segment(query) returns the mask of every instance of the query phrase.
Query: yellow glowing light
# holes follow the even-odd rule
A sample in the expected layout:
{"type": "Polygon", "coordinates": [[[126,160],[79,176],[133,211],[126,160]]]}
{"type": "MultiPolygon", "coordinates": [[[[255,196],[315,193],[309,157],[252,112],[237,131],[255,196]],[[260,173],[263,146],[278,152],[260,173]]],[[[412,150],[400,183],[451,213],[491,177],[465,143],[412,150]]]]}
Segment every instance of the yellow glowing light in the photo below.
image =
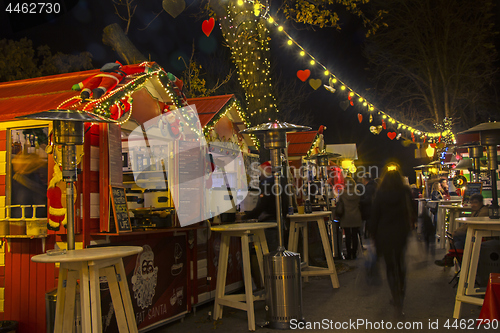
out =
{"type": "Polygon", "coordinates": [[[268,20],[269,23],[274,23],[274,19],[271,17],[269,17],[268,20]]]}
{"type": "Polygon", "coordinates": [[[354,94],[351,90],[351,92],[349,92],[349,96],[352,96],[350,97],[354,96],[354,94]]]}
{"type": "Polygon", "coordinates": [[[242,0],[238,0],[237,4],[240,6],[244,5],[243,4],[243,1],[242,0]]]}
{"type": "Polygon", "coordinates": [[[292,45],[293,43],[293,41],[292,40],[288,40],[287,43],[288,45],[292,45]]]}
{"type": "Polygon", "coordinates": [[[283,31],[283,27],[281,26],[279,26],[278,29],[280,32],[283,31]]]}
{"type": "Polygon", "coordinates": [[[328,76],[329,75],[329,71],[327,70],[325,70],[324,73],[325,76],[328,76]]]}
{"type": "Polygon", "coordinates": [[[311,65],[314,65],[315,63],[314,59],[313,61],[312,59],[310,62],[311,65]]]}
{"type": "Polygon", "coordinates": [[[300,56],[305,56],[305,52],[304,51],[300,51],[300,56]]]}
{"type": "Polygon", "coordinates": [[[363,102],[363,98],[360,97],[358,100],[359,102],[363,102]]]}
{"type": "Polygon", "coordinates": [[[345,90],[346,88],[347,87],[343,85],[342,87],[341,85],[341,90],[345,90]]]}
{"type": "Polygon", "coordinates": [[[433,157],[434,155],[435,149],[433,148],[429,145],[426,149],[427,150],[425,150],[428,157],[433,157]]]}
{"type": "Polygon", "coordinates": [[[331,83],[337,83],[337,79],[335,78],[334,77],[331,81],[333,82],[331,83]]]}
{"type": "Polygon", "coordinates": [[[388,171],[395,171],[397,170],[397,166],[395,165],[388,165],[387,170],[388,171]]]}

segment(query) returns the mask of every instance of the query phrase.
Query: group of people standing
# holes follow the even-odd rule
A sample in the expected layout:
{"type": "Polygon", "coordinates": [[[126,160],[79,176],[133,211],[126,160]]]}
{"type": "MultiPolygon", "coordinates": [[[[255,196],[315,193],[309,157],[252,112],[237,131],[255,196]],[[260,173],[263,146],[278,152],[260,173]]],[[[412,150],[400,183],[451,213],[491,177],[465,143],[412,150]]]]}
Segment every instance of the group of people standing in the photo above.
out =
{"type": "Polygon", "coordinates": [[[405,253],[408,236],[411,231],[414,212],[410,187],[405,184],[403,177],[397,166],[392,165],[385,168],[383,176],[378,184],[372,179],[370,174],[364,174],[361,181],[363,187],[360,192],[356,190],[357,183],[351,177],[346,177],[345,186],[337,200],[337,205],[343,206],[343,212],[340,217],[340,227],[344,230],[346,246],[346,259],[355,259],[358,246],[358,235],[361,235],[360,230],[364,226],[364,236],[371,238],[375,245],[377,257],[384,258],[389,286],[391,291],[392,299],[391,303],[394,307],[396,316],[403,316],[403,304],[405,293],[406,270],[405,263],[405,253]]]}

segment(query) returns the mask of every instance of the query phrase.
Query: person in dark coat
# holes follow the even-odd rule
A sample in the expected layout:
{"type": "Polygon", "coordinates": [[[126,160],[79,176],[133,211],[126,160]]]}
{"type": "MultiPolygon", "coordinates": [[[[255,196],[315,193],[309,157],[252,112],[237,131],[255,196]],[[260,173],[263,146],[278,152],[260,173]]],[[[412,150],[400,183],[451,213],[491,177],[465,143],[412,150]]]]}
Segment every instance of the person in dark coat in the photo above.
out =
{"type": "Polygon", "coordinates": [[[363,193],[360,198],[360,204],[361,214],[363,222],[364,228],[364,238],[368,238],[368,232],[366,226],[368,222],[367,222],[370,218],[372,207],[372,203],[377,187],[377,185],[371,177],[371,174],[367,172],[362,177],[361,181],[363,185],[364,189],[363,193]]]}
{"type": "Polygon", "coordinates": [[[399,171],[399,167],[391,167],[386,172],[377,190],[375,195],[369,228],[371,235],[374,240],[378,257],[383,257],[386,265],[387,278],[392,296],[392,304],[394,305],[397,318],[404,315],[402,310],[405,293],[406,275],[405,258],[405,254],[408,236],[411,230],[411,216],[412,212],[411,203],[411,195],[410,188],[404,184],[402,175],[399,171]]]}
{"type": "Polygon", "coordinates": [[[360,197],[359,193],[357,191],[355,182],[350,176],[345,179],[345,186],[339,198],[343,203],[344,211],[340,219],[340,227],[344,230],[346,246],[346,259],[356,259],[356,254],[358,246],[358,238],[359,230],[362,225],[361,212],[359,207],[360,197]]]}

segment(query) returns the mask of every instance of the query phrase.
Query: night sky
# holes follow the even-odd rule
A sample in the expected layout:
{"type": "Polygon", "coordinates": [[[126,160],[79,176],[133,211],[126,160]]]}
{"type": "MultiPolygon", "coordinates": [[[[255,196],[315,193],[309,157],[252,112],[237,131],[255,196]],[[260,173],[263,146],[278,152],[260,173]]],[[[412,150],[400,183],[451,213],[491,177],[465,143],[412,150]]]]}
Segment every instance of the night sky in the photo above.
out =
{"type": "MultiPolygon", "coordinates": [[[[304,60],[298,58],[298,49],[283,47],[285,41],[271,28],[272,60],[276,71],[286,79],[297,80],[298,84],[307,84],[312,95],[300,105],[300,112],[313,113],[313,124],[301,124],[313,127],[315,129],[324,124],[328,129],[325,132],[325,144],[356,143],[361,164],[382,167],[390,158],[399,161],[406,176],[414,183],[413,166],[427,163],[430,161],[414,158],[414,145],[407,148],[403,147],[400,141],[388,139],[384,130],[380,135],[374,135],[369,131],[368,114],[365,113],[363,122],[359,124],[357,115],[359,111],[353,106],[344,111],[339,107],[339,102],[347,99],[338,93],[332,94],[321,87],[314,92],[307,83],[299,82],[295,72],[308,67],[304,60]]],[[[94,68],[100,68],[104,63],[120,60],[111,48],[102,43],[102,29],[112,23],[118,23],[123,27],[126,25],[114,13],[111,0],[91,1],[90,0],[61,0],[61,14],[49,17],[37,14],[8,14],[5,11],[8,1],[0,0],[0,38],[19,40],[22,36],[32,40],[34,47],[47,44],[53,53],[60,52],[69,54],[89,51],[92,55],[94,68]]],[[[223,39],[217,26],[208,39],[201,30],[202,20],[197,20],[191,15],[197,11],[194,0],[186,0],[186,10],[175,19],[163,11],[156,20],[146,30],[141,30],[162,10],[161,1],[136,1],[139,5],[129,32],[129,37],[143,55],[158,63],[166,70],[179,76],[185,65],[178,58],[182,56],[187,60],[191,53],[192,43],[194,42],[201,63],[202,59],[212,59],[223,47],[223,39]]],[[[369,86],[366,62],[362,56],[364,33],[349,15],[341,15],[344,31],[324,30],[323,31],[299,30],[287,26],[287,32],[310,53],[312,54],[333,73],[349,86],[362,95],[369,86]]],[[[320,71],[313,71],[311,78],[321,78],[320,71]]],[[[383,105],[376,105],[383,110],[383,105]]]]}

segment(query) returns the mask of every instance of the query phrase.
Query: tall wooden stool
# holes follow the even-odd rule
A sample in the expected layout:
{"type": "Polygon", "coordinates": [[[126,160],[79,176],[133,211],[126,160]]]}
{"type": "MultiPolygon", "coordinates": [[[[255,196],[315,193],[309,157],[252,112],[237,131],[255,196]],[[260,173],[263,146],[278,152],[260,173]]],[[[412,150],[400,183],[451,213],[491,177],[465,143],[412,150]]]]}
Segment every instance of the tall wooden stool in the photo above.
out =
{"type": "Polygon", "coordinates": [[[302,271],[301,273],[304,278],[304,281],[308,282],[308,276],[330,275],[333,288],[339,288],[339,283],[332,252],[328,238],[324,218],[326,217],[330,217],[331,212],[327,211],[321,211],[308,214],[299,214],[287,215],[287,217],[290,221],[290,229],[288,247],[288,251],[297,252],[298,248],[299,233],[302,232],[303,238],[303,259],[305,263],[302,267],[302,271]],[[327,262],[327,268],[321,267],[309,266],[308,249],[308,223],[313,223],[317,223],[320,234],[323,247],[327,262]]]}
{"type": "Polygon", "coordinates": [[[250,331],[255,331],[255,321],[254,306],[253,302],[257,300],[265,300],[264,295],[253,295],[249,246],[249,242],[253,242],[256,251],[261,279],[264,280],[264,275],[263,256],[269,252],[264,232],[266,228],[276,227],[277,223],[263,223],[240,223],[219,225],[210,227],[212,231],[221,232],[221,240],[219,256],[215,298],[213,319],[216,320],[222,318],[223,306],[227,306],[247,311],[248,323],[248,327],[250,331]],[[243,273],[245,294],[238,294],[226,295],[225,290],[230,237],[237,237],[241,238],[242,253],[243,273]]]}
{"type": "Polygon", "coordinates": [[[72,332],[74,324],[74,314],[77,279],[80,279],[80,288],[82,333],[95,333],[102,332],[102,322],[99,276],[106,276],[120,333],[131,332],[138,332],[122,258],[142,252],[142,247],[134,246],[117,246],[115,247],[101,247],[67,251],[66,253],[54,255],[44,254],[36,255],[31,258],[32,262],[49,263],[60,263],[58,284],[54,333],[72,332]]]}

